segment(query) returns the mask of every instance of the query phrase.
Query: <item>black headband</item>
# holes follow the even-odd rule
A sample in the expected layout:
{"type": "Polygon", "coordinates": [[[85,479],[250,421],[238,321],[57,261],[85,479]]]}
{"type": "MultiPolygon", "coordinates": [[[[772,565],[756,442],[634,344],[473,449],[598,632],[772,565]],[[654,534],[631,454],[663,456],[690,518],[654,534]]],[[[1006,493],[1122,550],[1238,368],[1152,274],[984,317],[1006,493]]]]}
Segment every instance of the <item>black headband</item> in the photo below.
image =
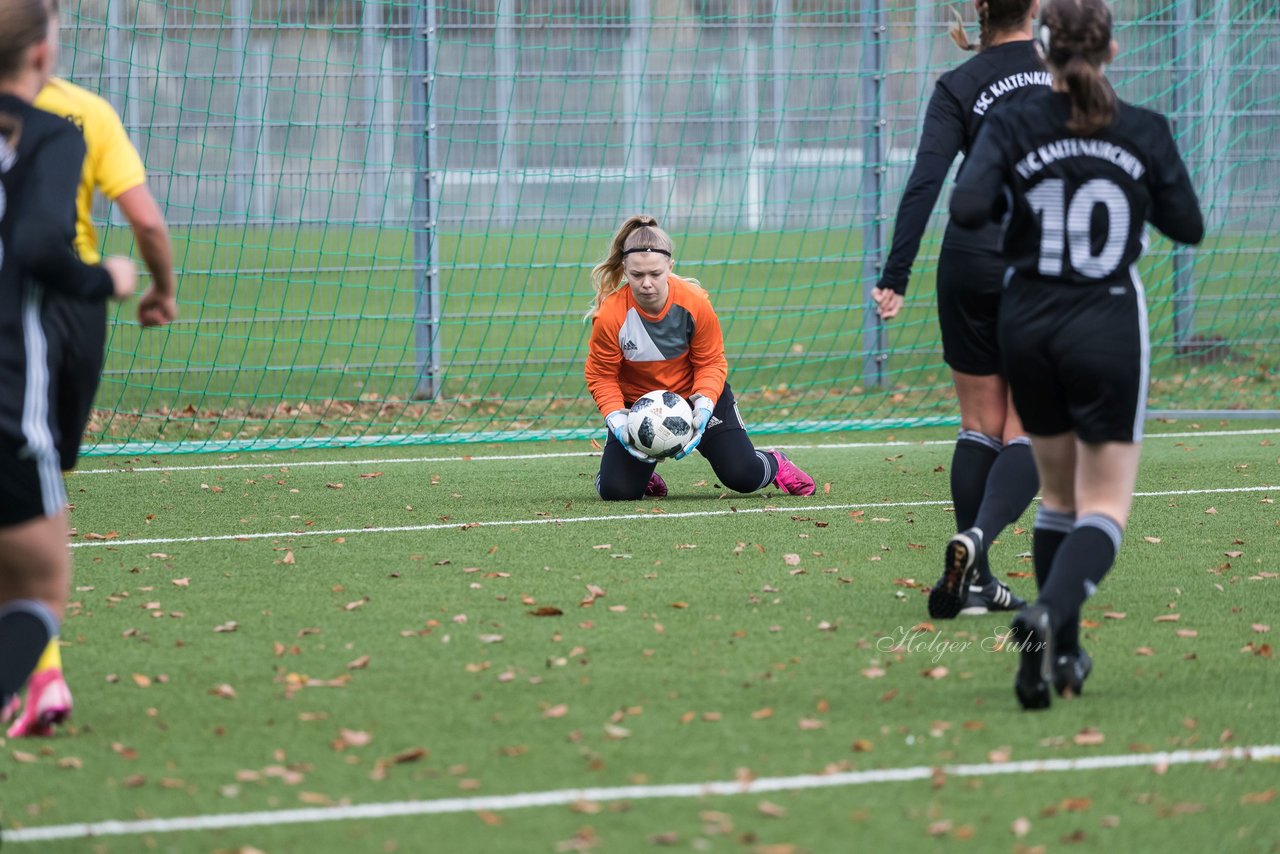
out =
{"type": "Polygon", "coordinates": [[[669,251],[664,249],[653,247],[635,247],[626,250],[622,253],[624,257],[633,253],[650,252],[661,254],[671,258],[673,254],[669,251]]]}

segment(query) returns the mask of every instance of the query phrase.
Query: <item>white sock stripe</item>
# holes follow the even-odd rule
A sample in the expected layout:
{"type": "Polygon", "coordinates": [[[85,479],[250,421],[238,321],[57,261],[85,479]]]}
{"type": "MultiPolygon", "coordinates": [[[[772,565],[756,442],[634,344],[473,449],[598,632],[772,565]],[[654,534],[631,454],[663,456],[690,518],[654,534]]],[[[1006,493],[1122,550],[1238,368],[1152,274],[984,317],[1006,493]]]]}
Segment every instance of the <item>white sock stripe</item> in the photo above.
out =
{"type": "Polygon", "coordinates": [[[1123,528],[1112,518],[1104,514],[1095,513],[1080,518],[1075,524],[1074,528],[1094,527],[1106,534],[1112,541],[1118,552],[1123,538],[1123,528]]]}
{"type": "Polygon", "coordinates": [[[961,429],[958,433],[957,438],[957,442],[964,441],[968,441],[982,445],[998,452],[1003,448],[1003,444],[1000,439],[974,430],[961,429]]]}
{"type": "Polygon", "coordinates": [[[1024,445],[1030,447],[1031,441],[1028,436],[1020,436],[1007,443],[1008,446],[1019,445],[1024,445]]]}
{"type": "Polygon", "coordinates": [[[764,479],[757,488],[757,491],[765,488],[776,479],[776,473],[771,477],[769,473],[774,463],[780,467],[780,462],[771,454],[756,449],[755,453],[761,461],[764,467],[764,479]]]}
{"type": "Polygon", "coordinates": [[[1053,510],[1040,506],[1037,511],[1033,528],[1064,533],[1068,533],[1074,528],[1076,521],[1074,514],[1053,510]]]}

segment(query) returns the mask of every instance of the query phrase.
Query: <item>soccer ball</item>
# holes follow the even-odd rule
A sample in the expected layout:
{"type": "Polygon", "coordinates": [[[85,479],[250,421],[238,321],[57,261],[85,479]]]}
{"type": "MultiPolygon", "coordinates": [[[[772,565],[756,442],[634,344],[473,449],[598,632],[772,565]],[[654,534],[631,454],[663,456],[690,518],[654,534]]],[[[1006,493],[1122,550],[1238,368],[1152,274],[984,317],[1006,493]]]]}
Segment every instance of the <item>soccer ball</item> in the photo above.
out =
{"type": "Polygon", "coordinates": [[[687,401],[679,395],[671,391],[659,390],[650,392],[638,399],[631,409],[628,418],[628,431],[633,446],[651,456],[660,459],[673,456],[693,434],[693,413],[687,401]]]}

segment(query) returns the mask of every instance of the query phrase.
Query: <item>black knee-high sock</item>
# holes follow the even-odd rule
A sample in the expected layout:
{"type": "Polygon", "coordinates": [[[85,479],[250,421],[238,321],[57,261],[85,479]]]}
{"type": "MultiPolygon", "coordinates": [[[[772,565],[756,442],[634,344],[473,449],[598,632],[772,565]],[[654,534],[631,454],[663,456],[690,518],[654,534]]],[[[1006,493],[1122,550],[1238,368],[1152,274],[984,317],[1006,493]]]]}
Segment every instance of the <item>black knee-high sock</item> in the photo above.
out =
{"type": "Polygon", "coordinates": [[[1034,498],[1039,488],[1039,480],[1029,441],[1025,439],[1017,439],[1002,448],[991,466],[986,481],[984,495],[973,525],[983,532],[983,559],[979,564],[978,584],[987,584],[992,578],[986,558],[987,548],[1007,526],[1019,518],[1034,498]]]}
{"type": "Polygon", "coordinates": [[[29,678],[50,640],[58,631],[58,621],[50,609],[39,601],[23,599],[10,601],[0,606],[0,701],[7,704],[10,697],[18,692],[29,678]]]}
{"type": "Polygon", "coordinates": [[[973,527],[986,490],[986,486],[990,471],[1002,447],[1000,439],[971,430],[960,430],[954,450],[950,475],[950,481],[957,531],[963,531],[973,527]]]}
{"type": "Polygon", "coordinates": [[[1079,519],[1058,550],[1045,586],[1042,590],[1038,601],[1048,607],[1055,630],[1055,648],[1060,655],[1073,653],[1079,650],[1079,624],[1081,605],[1092,595],[1113,564],[1123,536],[1123,529],[1113,518],[1100,514],[1091,514],[1079,519]]]}
{"type": "Polygon", "coordinates": [[[1046,586],[1055,557],[1062,543],[1076,524],[1074,514],[1049,509],[1043,506],[1038,508],[1033,530],[1033,560],[1037,590],[1042,591],[1046,586]]]}
{"type": "MultiPolygon", "coordinates": [[[[963,429],[959,432],[953,455],[950,476],[950,483],[957,532],[972,528],[982,502],[991,468],[998,456],[1002,446],[999,439],[976,431],[963,429]]],[[[991,577],[984,549],[978,556],[977,566],[979,577],[991,577]]]]}

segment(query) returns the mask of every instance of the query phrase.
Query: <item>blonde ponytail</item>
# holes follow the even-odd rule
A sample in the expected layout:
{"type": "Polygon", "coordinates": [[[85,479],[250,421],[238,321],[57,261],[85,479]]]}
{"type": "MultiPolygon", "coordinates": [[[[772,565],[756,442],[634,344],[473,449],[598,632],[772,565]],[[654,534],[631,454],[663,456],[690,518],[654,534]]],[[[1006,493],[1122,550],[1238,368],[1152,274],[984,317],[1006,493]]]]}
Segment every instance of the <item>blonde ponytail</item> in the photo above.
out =
{"type": "Polygon", "coordinates": [[[586,319],[593,317],[607,298],[620,289],[623,283],[624,271],[624,254],[626,250],[644,247],[650,247],[671,256],[674,246],[669,235],[659,227],[656,219],[648,215],[632,215],[625,221],[611,240],[609,252],[593,269],[591,276],[595,293],[586,319]]]}

